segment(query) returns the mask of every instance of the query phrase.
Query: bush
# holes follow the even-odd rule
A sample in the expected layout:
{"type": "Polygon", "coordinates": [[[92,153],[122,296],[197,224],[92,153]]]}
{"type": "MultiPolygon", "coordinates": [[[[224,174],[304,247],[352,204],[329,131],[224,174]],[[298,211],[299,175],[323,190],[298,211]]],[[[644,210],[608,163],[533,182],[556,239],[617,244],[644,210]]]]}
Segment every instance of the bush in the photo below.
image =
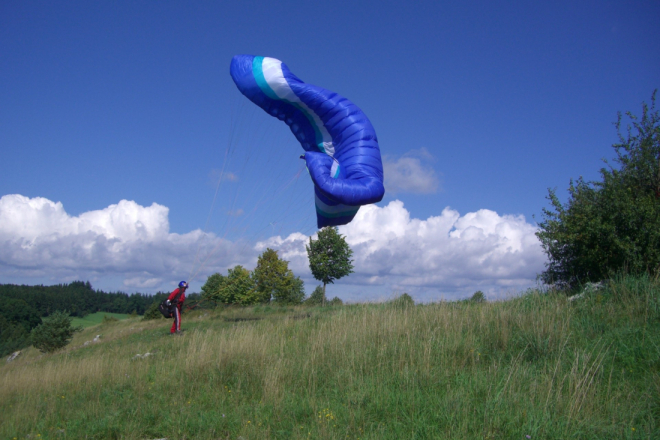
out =
{"type": "Polygon", "coordinates": [[[339,297],[335,297],[328,303],[332,306],[339,306],[343,305],[343,302],[339,297]]]}
{"type": "Polygon", "coordinates": [[[50,316],[47,320],[40,325],[34,328],[31,333],[32,343],[34,347],[45,353],[50,353],[58,350],[68,345],[75,332],[82,330],[82,327],[71,327],[71,319],[68,313],[57,311],[50,316]]]}
{"type": "Polygon", "coordinates": [[[22,324],[8,321],[3,315],[0,315],[0,356],[4,356],[18,350],[30,345],[30,334],[22,324]]]}
{"type": "Polygon", "coordinates": [[[310,297],[306,299],[303,303],[304,305],[313,306],[321,305],[328,302],[328,301],[324,294],[323,287],[321,286],[317,286],[310,296],[310,297]]]}
{"type": "Polygon", "coordinates": [[[470,299],[471,302],[482,303],[482,302],[486,302],[486,298],[483,292],[479,290],[474,293],[470,299]]]}
{"type": "Polygon", "coordinates": [[[160,302],[156,301],[154,301],[148,308],[145,312],[143,319],[144,320],[164,319],[164,317],[158,308],[160,302]]]}
{"type": "Polygon", "coordinates": [[[107,315],[104,315],[102,322],[102,324],[106,324],[120,321],[115,317],[107,315]]]}
{"type": "Polygon", "coordinates": [[[588,282],[597,282],[621,271],[626,271],[632,275],[651,274],[660,269],[660,149],[660,113],[655,109],[655,92],[650,107],[644,104],[641,119],[627,112],[632,125],[625,130],[621,129],[621,115],[617,124],[620,142],[614,145],[618,169],[611,167],[600,169],[601,181],[588,182],[581,178],[570,182],[568,203],[562,204],[554,190],[550,190],[548,197],[552,208],[543,209],[544,221],[540,223],[537,235],[548,258],[546,269],[539,277],[547,284],[573,288],[588,282]]]}
{"type": "Polygon", "coordinates": [[[390,301],[388,301],[388,304],[397,308],[405,308],[416,305],[413,299],[409,294],[405,293],[403,293],[403,294],[396,298],[390,301]]]}

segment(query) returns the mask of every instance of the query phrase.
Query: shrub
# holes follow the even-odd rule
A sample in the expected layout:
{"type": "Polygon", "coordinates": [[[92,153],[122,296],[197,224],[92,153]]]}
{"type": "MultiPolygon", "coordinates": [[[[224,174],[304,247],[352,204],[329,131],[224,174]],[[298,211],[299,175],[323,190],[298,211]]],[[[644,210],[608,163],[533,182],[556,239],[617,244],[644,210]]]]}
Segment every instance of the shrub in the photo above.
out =
{"type": "Polygon", "coordinates": [[[402,295],[389,302],[392,306],[399,308],[404,308],[416,305],[413,299],[409,294],[405,293],[402,294],[402,295]]]}
{"type": "Polygon", "coordinates": [[[45,353],[50,353],[58,350],[68,345],[75,332],[82,330],[82,327],[72,327],[71,320],[68,313],[57,311],[50,316],[47,320],[40,325],[34,328],[31,333],[32,343],[34,347],[45,353]]]}
{"type": "Polygon", "coordinates": [[[162,314],[158,309],[159,303],[158,301],[154,301],[145,312],[143,319],[144,320],[164,319],[163,315],[162,314]]]}
{"type": "Polygon", "coordinates": [[[115,322],[120,321],[115,317],[107,315],[104,315],[102,322],[102,324],[106,324],[115,322]]]}
{"type": "Polygon", "coordinates": [[[470,301],[478,303],[485,302],[486,302],[486,298],[483,292],[479,290],[474,293],[470,299],[470,301]]]}
{"type": "Polygon", "coordinates": [[[310,296],[310,297],[305,300],[303,304],[310,306],[314,306],[321,305],[328,302],[327,298],[325,296],[323,286],[317,286],[310,296]]]}
{"type": "Polygon", "coordinates": [[[537,235],[548,258],[546,270],[539,276],[545,283],[562,287],[575,288],[587,282],[597,282],[623,270],[633,275],[652,274],[660,268],[660,140],[660,112],[655,108],[655,91],[650,106],[644,104],[641,119],[627,112],[633,127],[621,128],[621,115],[616,125],[621,140],[614,146],[618,168],[610,166],[600,169],[601,181],[588,182],[581,178],[570,182],[568,202],[563,204],[554,190],[550,190],[548,197],[551,207],[542,211],[544,219],[539,225],[537,235]]]}

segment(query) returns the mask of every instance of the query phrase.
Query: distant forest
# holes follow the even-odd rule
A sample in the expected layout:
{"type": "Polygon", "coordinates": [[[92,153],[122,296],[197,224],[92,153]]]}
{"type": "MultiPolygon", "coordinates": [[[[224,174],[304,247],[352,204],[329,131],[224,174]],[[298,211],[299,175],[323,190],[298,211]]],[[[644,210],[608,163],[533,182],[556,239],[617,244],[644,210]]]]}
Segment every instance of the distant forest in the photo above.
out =
{"type": "MultiPolygon", "coordinates": [[[[50,286],[39,285],[35,286],[4,284],[0,284],[0,303],[2,307],[0,314],[0,357],[30,345],[30,333],[32,329],[42,323],[42,318],[47,317],[57,311],[67,312],[72,316],[83,317],[90,313],[101,312],[118,313],[143,315],[152,303],[161,301],[171,292],[159,293],[152,295],[138,293],[128,294],[122,292],[108,293],[98,290],[94,290],[89,282],[77,281],[68,284],[62,284],[50,286]]],[[[199,294],[187,295],[190,300],[195,301],[199,294]]]]}

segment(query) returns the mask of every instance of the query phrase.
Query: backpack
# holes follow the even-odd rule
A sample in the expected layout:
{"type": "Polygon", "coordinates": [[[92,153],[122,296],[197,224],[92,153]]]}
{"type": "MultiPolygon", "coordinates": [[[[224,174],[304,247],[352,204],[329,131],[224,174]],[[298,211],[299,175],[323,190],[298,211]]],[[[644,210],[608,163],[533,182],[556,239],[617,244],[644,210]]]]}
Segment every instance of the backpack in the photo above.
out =
{"type": "Polygon", "coordinates": [[[174,312],[173,308],[176,307],[177,302],[180,295],[181,295],[182,291],[178,291],[180,292],[175,296],[173,300],[169,306],[167,304],[167,298],[159,304],[158,308],[165,318],[172,318],[174,314],[174,312]]]}

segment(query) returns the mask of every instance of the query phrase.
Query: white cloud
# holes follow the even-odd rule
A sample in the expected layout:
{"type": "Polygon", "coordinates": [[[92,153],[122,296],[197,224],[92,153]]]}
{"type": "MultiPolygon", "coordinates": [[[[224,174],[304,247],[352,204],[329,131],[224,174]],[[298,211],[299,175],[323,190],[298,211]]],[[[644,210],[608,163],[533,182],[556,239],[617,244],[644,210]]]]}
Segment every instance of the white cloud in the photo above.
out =
{"type": "Polygon", "coordinates": [[[161,285],[163,281],[161,278],[148,278],[137,277],[133,278],[123,280],[123,286],[130,288],[138,288],[145,289],[143,288],[151,289],[155,288],[161,285]]]}
{"type": "Polygon", "coordinates": [[[430,217],[426,220],[411,219],[402,202],[397,200],[382,208],[372,205],[361,208],[353,222],[339,228],[354,251],[355,265],[361,268],[359,275],[363,278],[365,283],[388,284],[396,290],[421,291],[451,294],[457,292],[470,293],[480,288],[495,294],[510,288],[524,288],[534,283],[535,275],[543,269],[545,258],[535,233],[536,227],[527,223],[523,216],[499,215],[495,211],[482,210],[462,216],[455,210],[446,207],[439,216],[430,217]]]}
{"type": "Polygon", "coordinates": [[[434,170],[429,164],[433,159],[426,149],[423,148],[418,150],[412,150],[396,160],[390,156],[383,156],[383,163],[385,180],[384,181],[387,193],[412,193],[427,194],[437,192],[440,185],[439,180],[434,170]]]}
{"type": "Polygon", "coordinates": [[[57,282],[85,279],[99,280],[120,278],[125,287],[167,289],[174,283],[199,271],[198,279],[236,264],[251,264],[255,252],[243,243],[235,243],[198,230],[183,234],[169,233],[168,208],[155,203],[148,207],[143,207],[132,201],[123,200],[104,209],[84,213],[77,217],[68,215],[61,203],[38,197],[32,199],[19,195],[5,195],[0,200],[0,275],[4,278],[26,278],[45,279],[57,282]]]}
{"type": "MultiPolygon", "coordinates": [[[[339,228],[340,233],[345,236],[353,251],[355,273],[339,283],[363,285],[349,289],[356,293],[345,299],[355,300],[376,299],[390,296],[394,292],[409,292],[421,300],[435,300],[469,295],[480,289],[492,298],[506,295],[534,285],[536,274],[544,269],[545,258],[535,233],[538,228],[526,222],[524,216],[500,215],[493,211],[481,210],[461,216],[457,211],[445,208],[440,215],[423,220],[411,218],[401,201],[396,200],[383,207],[372,205],[362,207],[352,222],[339,228]],[[361,296],[360,290],[371,292],[361,296]]],[[[290,261],[294,273],[306,275],[311,283],[305,247],[309,238],[296,232],[285,238],[273,237],[256,245],[259,252],[268,247],[279,250],[280,256],[290,261]]]]}
{"type": "MultiPolygon", "coordinates": [[[[77,217],[68,215],[61,204],[42,198],[29,198],[19,195],[7,195],[0,198],[0,277],[5,280],[18,279],[46,279],[61,283],[78,279],[89,280],[107,290],[117,290],[119,284],[142,292],[168,288],[193,273],[199,287],[209,274],[240,264],[253,269],[258,255],[268,247],[278,250],[280,256],[290,262],[290,268],[305,280],[309,292],[316,283],[309,270],[305,247],[310,237],[296,231],[284,238],[277,235],[259,243],[233,242],[197,230],[184,234],[169,233],[168,208],[155,203],[147,207],[125,200],[101,210],[86,212],[77,217]]],[[[339,229],[353,249],[355,273],[337,282],[328,295],[352,301],[375,300],[391,296],[393,292],[408,292],[418,299],[427,301],[468,296],[480,289],[492,298],[518,292],[534,284],[536,274],[543,270],[545,258],[535,233],[538,228],[526,222],[524,216],[500,215],[488,209],[462,215],[447,207],[438,215],[424,220],[412,218],[401,201],[396,200],[383,207],[372,205],[362,207],[353,221],[339,229]]]]}

